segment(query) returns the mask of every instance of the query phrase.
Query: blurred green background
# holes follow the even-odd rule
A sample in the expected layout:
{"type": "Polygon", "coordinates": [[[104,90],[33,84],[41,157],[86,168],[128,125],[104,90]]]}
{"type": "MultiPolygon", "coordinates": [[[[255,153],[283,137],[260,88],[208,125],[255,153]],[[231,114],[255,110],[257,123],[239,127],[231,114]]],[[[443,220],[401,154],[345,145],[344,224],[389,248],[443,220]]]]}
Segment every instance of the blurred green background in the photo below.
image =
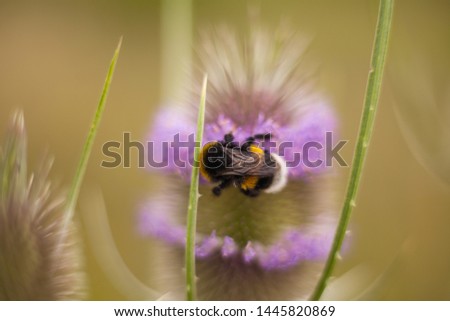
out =
{"type": "MultiPolygon", "coordinates": [[[[71,181],[100,93],[109,62],[120,36],[125,38],[105,111],[84,182],[81,204],[95,188],[102,191],[115,246],[128,269],[145,284],[152,286],[152,244],[138,235],[135,228],[137,206],[157,187],[153,177],[135,166],[129,169],[106,169],[100,167],[102,143],[111,140],[121,140],[122,132],[130,132],[133,140],[144,138],[157,108],[166,101],[177,96],[177,89],[184,80],[180,62],[190,59],[189,47],[198,41],[198,30],[225,23],[237,29],[248,27],[248,2],[239,0],[223,1],[196,0],[192,1],[86,1],[0,1],[0,129],[3,134],[11,111],[18,107],[24,110],[29,139],[29,159],[31,168],[39,162],[47,151],[56,158],[52,178],[60,188],[66,188],[71,181]]],[[[329,295],[330,299],[360,298],[378,300],[450,300],[450,198],[449,181],[450,111],[450,1],[396,1],[392,35],[386,75],[372,142],[355,211],[351,221],[352,245],[334,272],[339,277],[329,295]]],[[[344,158],[350,163],[360,116],[379,1],[286,1],[250,1],[259,6],[261,21],[272,30],[286,19],[296,31],[312,38],[309,55],[318,66],[317,87],[334,105],[340,118],[341,138],[349,141],[343,151],[344,158]]],[[[110,253],[108,249],[94,246],[96,241],[82,217],[96,210],[85,203],[77,217],[83,235],[90,300],[118,300],[130,298],[126,280],[109,273],[110,265],[98,252],[110,253]]],[[[338,205],[342,202],[349,168],[340,168],[337,189],[338,205]]]]}

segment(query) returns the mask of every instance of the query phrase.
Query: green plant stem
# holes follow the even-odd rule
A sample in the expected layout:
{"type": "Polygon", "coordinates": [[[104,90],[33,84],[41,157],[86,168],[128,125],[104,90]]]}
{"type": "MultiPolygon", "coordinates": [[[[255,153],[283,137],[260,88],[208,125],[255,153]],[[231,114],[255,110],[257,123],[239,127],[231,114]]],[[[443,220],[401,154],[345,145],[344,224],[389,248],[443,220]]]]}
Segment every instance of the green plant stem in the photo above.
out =
{"type": "Polygon", "coordinates": [[[73,217],[75,207],[89,159],[94,141],[105,106],[108,93],[119,54],[122,41],[121,37],[115,51],[109,67],[100,99],[89,131],[82,152],[66,201],[64,211],[63,229],[60,237],[59,248],[62,248],[62,244],[64,243],[68,227],[73,217]]]}
{"type": "Polygon", "coordinates": [[[325,288],[333,270],[346,233],[347,227],[351,213],[356,204],[356,197],[363,167],[373,128],[375,114],[379,99],[386,56],[393,13],[394,0],[381,0],[380,3],[379,11],[371,63],[366,90],[362,118],[360,124],[359,133],[353,160],[353,165],[347,189],[345,200],[331,250],[325,265],[323,272],[311,297],[311,300],[319,300],[325,288]]]}
{"type": "Polygon", "coordinates": [[[201,94],[198,117],[196,139],[194,153],[194,165],[192,169],[187,220],[187,233],[185,255],[186,285],[186,290],[187,300],[191,301],[196,300],[196,287],[195,264],[195,239],[196,231],[197,211],[199,195],[198,187],[199,183],[199,155],[203,137],[206,94],[207,82],[207,76],[205,75],[203,80],[203,84],[201,94]]]}

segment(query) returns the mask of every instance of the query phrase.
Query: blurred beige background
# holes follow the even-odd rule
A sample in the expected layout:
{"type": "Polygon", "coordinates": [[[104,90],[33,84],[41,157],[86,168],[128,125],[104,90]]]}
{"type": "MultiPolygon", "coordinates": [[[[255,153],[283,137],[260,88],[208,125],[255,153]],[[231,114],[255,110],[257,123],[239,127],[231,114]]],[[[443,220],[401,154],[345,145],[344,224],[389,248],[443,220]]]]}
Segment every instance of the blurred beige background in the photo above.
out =
{"type": "MultiPolygon", "coordinates": [[[[61,187],[67,187],[73,175],[89,125],[99,97],[110,59],[120,36],[124,36],[122,49],[105,111],[84,182],[83,197],[94,187],[102,190],[114,242],[127,267],[139,280],[151,286],[151,241],[141,239],[135,231],[136,206],[156,187],[150,175],[135,167],[128,169],[105,169],[100,167],[102,144],[109,140],[120,140],[123,132],[131,132],[132,139],[144,138],[155,110],[171,96],[166,84],[178,77],[177,70],[164,75],[162,48],[165,18],[162,1],[49,1],[0,1],[0,131],[2,136],[9,116],[16,107],[24,109],[29,139],[29,158],[32,169],[47,151],[56,158],[52,178],[61,187]]],[[[450,136],[446,135],[450,119],[450,1],[400,1],[396,4],[388,65],[372,143],[351,225],[353,245],[338,265],[335,274],[341,276],[330,298],[339,299],[355,298],[366,289],[360,298],[378,300],[450,300],[450,197],[448,153],[435,153],[435,148],[450,148],[450,136]]],[[[320,67],[317,76],[318,88],[334,103],[341,122],[341,136],[350,142],[343,150],[344,158],[350,163],[360,116],[379,1],[277,1],[261,0],[260,5],[262,22],[275,28],[281,20],[287,19],[297,31],[313,38],[309,54],[320,67]]],[[[176,31],[177,23],[188,23],[192,19],[192,39],[195,45],[198,29],[223,22],[239,29],[246,26],[248,4],[244,1],[219,1],[193,0],[191,16],[172,20],[176,31]]],[[[77,219],[83,232],[87,271],[90,289],[89,300],[119,300],[129,298],[104,270],[106,262],[97,260],[85,224],[78,215],[77,219]]],[[[343,198],[348,169],[339,169],[339,203],[343,198]]],[[[180,40],[190,42],[189,37],[180,40]]]]}

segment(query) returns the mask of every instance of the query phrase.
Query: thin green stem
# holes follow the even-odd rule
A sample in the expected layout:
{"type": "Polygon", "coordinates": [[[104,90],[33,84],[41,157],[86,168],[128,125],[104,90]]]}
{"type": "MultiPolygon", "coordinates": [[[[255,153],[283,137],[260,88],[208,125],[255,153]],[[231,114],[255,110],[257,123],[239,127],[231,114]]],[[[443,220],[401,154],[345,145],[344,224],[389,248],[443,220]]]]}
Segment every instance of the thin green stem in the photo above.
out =
{"type": "Polygon", "coordinates": [[[201,145],[203,137],[204,120],[207,82],[207,77],[205,74],[203,81],[199,108],[195,146],[194,153],[194,165],[192,169],[187,220],[187,233],[185,254],[186,286],[186,290],[187,300],[191,301],[196,300],[196,287],[195,264],[195,239],[196,231],[197,211],[199,195],[198,187],[199,183],[199,169],[198,162],[201,145]]]}
{"type": "Polygon", "coordinates": [[[353,159],[353,165],[347,189],[345,201],[342,210],[339,222],[334,239],[324,270],[312,295],[310,300],[319,300],[325,288],[334,268],[338,254],[344,239],[351,213],[356,204],[356,197],[363,167],[373,129],[375,114],[379,99],[385,62],[387,51],[393,13],[394,0],[381,0],[380,3],[379,11],[371,63],[366,90],[363,110],[356,147],[353,159]]]}
{"type": "Polygon", "coordinates": [[[94,141],[105,106],[108,93],[119,54],[122,41],[122,38],[121,38],[115,51],[109,67],[100,99],[87,137],[81,155],[66,201],[64,211],[63,229],[60,237],[59,248],[62,248],[67,232],[68,227],[74,215],[74,210],[78,197],[91,152],[94,141]]]}

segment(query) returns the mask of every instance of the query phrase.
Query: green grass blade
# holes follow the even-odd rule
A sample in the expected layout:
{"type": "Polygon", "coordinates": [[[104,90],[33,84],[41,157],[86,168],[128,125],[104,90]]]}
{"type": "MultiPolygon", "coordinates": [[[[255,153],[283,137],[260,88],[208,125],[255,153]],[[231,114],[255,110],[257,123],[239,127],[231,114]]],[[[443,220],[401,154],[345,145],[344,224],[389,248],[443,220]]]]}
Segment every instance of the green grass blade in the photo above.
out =
{"type": "Polygon", "coordinates": [[[59,243],[61,245],[64,241],[67,231],[68,226],[72,219],[82,183],[94,141],[105,106],[108,93],[119,54],[122,42],[122,38],[121,38],[115,51],[109,67],[108,71],[102,92],[90,129],[87,138],[83,147],[82,153],[66,200],[64,211],[63,233],[61,233],[61,239],[59,243]]]}
{"type": "Polygon", "coordinates": [[[375,114],[379,99],[385,62],[387,51],[393,13],[394,0],[381,0],[380,5],[377,24],[371,63],[366,90],[362,118],[360,124],[358,138],[353,159],[353,165],[348,185],[345,199],[335,237],[324,270],[312,295],[310,300],[319,300],[326,286],[327,281],[331,275],[335,265],[338,254],[343,242],[352,210],[355,206],[357,192],[366,155],[373,129],[375,114]]]}
{"type": "Polygon", "coordinates": [[[195,264],[195,236],[196,232],[197,210],[199,195],[198,187],[199,183],[199,157],[203,136],[204,122],[207,80],[207,76],[205,75],[203,80],[203,84],[201,94],[198,117],[196,139],[196,146],[194,150],[194,165],[192,170],[187,218],[187,233],[185,253],[186,286],[187,300],[191,301],[196,300],[196,287],[195,264]]]}

